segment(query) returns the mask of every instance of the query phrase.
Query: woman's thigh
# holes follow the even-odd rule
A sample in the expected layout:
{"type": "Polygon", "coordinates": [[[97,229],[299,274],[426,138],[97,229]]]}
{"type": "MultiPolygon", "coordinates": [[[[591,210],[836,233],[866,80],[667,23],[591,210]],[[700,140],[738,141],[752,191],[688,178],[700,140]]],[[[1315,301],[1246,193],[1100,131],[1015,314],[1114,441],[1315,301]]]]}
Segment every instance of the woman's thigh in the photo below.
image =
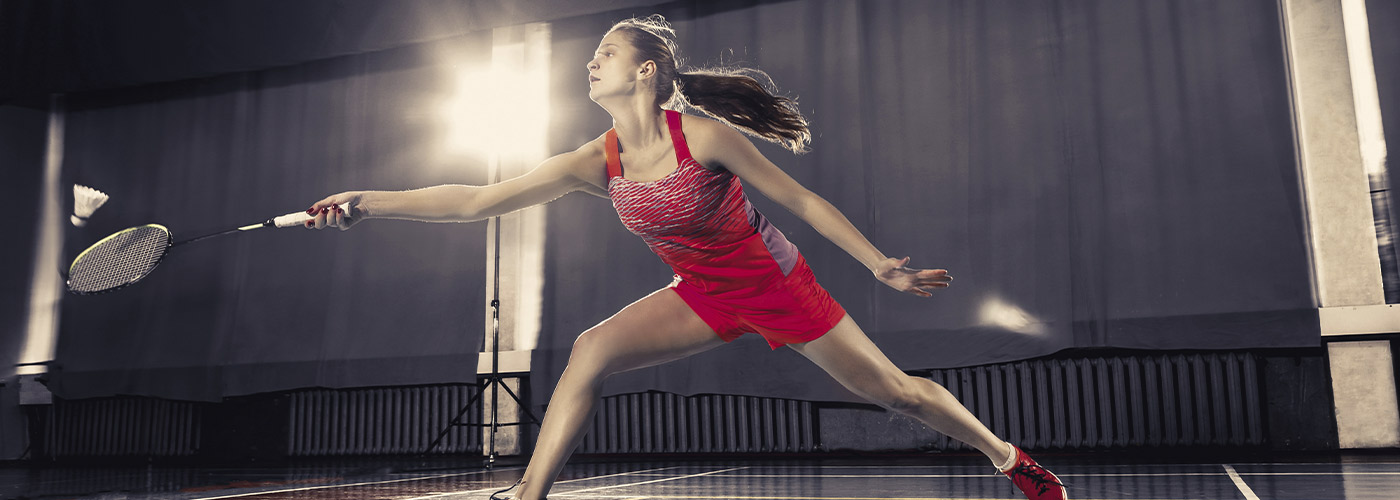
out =
{"type": "Polygon", "coordinates": [[[809,342],[788,345],[814,362],[844,386],[861,396],[879,402],[900,396],[898,392],[907,376],[874,344],[857,324],[848,315],[822,337],[809,342]]]}
{"type": "Polygon", "coordinates": [[[571,368],[589,368],[605,375],[656,365],[686,357],[722,345],[723,341],[671,288],[664,288],[630,304],[614,315],[581,334],[575,342],[569,363],[571,368]]]}

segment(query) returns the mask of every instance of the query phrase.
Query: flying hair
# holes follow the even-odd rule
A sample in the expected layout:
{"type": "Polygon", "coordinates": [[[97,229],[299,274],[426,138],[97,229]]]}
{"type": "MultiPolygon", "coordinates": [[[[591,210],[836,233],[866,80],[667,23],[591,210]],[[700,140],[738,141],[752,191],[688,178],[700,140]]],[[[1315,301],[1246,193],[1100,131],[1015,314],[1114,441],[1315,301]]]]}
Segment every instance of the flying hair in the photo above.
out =
{"type": "Polygon", "coordinates": [[[780,95],[771,78],[761,70],[731,65],[680,71],[685,62],[680,58],[674,30],[661,14],[627,19],[615,24],[608,32],[622,31],[638,52],[638,62],[650,60],[656,64],[656,105],[666,109],[680,110],[692,108],[752,136],[777,144],[797,154],[807,152],[811,136],[806,118],[801,114],[795,99],[780,95]]]}

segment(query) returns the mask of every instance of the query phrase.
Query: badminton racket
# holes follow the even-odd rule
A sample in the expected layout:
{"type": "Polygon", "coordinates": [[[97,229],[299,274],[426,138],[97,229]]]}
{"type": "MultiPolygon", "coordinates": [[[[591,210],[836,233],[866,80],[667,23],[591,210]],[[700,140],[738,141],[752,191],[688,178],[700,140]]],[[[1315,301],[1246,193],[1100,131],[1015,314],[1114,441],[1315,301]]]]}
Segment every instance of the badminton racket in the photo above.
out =
{"type": "MultiPolygon", "coordinates": [[[[70,292],[77,294],[95,294],[114,290],[136,283],[151,273],[161,262],[168,252],[178,246],[215,237],[272,227],[282,228],[302,225],[314,217],[304,212],[295,212],[261,222],[172,243],[171,231],[163,225],[151,224],[133,227],[117,232],[93,244],[78,255],[71,264],[67,274],[67,286],[70,292]]],[[[349,213],[348,203],[339,206],[344,212],[349,213]]]]}

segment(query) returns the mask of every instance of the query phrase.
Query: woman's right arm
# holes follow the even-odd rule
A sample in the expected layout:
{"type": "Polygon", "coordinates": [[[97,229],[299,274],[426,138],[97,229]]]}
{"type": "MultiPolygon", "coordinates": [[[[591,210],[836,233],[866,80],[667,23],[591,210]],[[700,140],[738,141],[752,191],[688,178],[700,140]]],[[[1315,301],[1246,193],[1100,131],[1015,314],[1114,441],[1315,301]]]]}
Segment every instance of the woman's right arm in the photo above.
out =
{"type": "Polygon", "coordinates": [[[318,201],[307,211],[316,217],[306,225],[318,229],[330,226],[346,229],[362,220],[372,218],[402,219],[429,222],[471,222],[509,213],[532,206],[549,202],[571,192],[580,190],[606,197],[602,150],[592,141],[575,151],[552,157],[522,176],[487,186],[443,185],[406,191],[353,191],[335,194],[318,201]],[[349,214],[341,213],[337,207],[346,205],[350,207],[349,214]]]}

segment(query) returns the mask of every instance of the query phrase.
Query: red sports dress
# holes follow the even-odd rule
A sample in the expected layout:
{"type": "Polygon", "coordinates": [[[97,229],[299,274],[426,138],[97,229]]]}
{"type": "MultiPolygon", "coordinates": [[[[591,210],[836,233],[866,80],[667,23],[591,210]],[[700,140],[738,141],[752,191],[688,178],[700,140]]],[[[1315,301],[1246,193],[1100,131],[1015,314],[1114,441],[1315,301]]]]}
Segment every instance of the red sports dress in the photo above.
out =
{"type": "Polygon", "coordinates": [[[681,127],[681,114],[668,110],[666,116],[679,167],[666,177],[650,182],[631,181],[623,176],[615,130],[609,130],[605,136],[609,194],[623,225],[646,243],[678,276],[670,287],[727,343],[750,331],[762,335],[774,350],[784,344],[807,342],[822,336],[847,314],[816,281],[810,269],[794,245],[750,204],[737,177],[728,171],[705,169],[690,154],[681,127]]]}

